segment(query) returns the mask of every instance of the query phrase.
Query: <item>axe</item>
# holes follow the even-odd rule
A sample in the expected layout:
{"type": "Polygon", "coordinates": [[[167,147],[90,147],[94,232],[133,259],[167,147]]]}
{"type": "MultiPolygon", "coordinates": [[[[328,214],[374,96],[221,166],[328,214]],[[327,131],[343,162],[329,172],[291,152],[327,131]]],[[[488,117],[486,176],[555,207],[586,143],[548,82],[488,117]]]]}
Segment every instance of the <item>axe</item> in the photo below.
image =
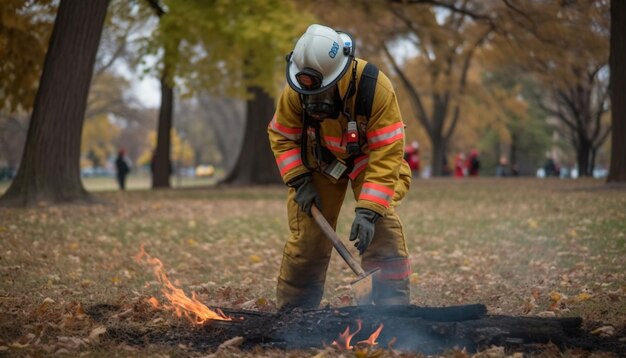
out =
{"type": "Polygon", "coordinates": [[[357,305],[369,305],[373,303],[372,296],[372,290],[373,276],[381,269],[377,268],[368,272],[365,272],[359,263],[354,258],[333,229],[316,206],[313,203],[311,210],[314,219],[326,237],[330,240],[337,251],[352,270],[357,275],[357,279],[351,282],[351,288],[357,302],[357,305]]]}

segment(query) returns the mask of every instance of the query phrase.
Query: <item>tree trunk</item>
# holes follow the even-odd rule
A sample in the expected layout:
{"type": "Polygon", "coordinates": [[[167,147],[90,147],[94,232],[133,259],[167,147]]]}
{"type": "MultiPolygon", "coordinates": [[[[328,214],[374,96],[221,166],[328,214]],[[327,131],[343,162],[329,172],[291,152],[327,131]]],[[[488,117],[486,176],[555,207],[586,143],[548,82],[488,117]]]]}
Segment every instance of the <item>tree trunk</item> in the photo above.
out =
{"type": "Polygon", "coordinates": [[[254,97],[247,102],[246,111],[246,122],[243,143],[238,159],[232,171],[222,182],[226,184],[243,185],[257,185],[278,184],[282,183],[270,146],[267,131],[267,127],[274,113],[274,101],[265,91],[258,87],[252,87],[248,90],[254,97]]]}
{"type": "Polygon", "coordinates": [[[90,202],[92,198],[83,187],[80,176],[80,150],[82,129],[90,83],[109,0],[62,0],[56,18],[36,98],[20,167],[16,177],[2,199],[5,204],[22,206],[34,204],[43,201],[54,203],[67,202],[90,202]]]}
{"type": "Polygon", "coordinates": [[[592,174],[590,166],[590,161],[592,146],[591,142],[583,135],[580,135],[579,137],[577,149],[577,157],[578,171],[579,177],[588,177],[592,174]]]}
{"type": "Polygon", "coordinates": [[[449,174],[450,163],[447,163],[446,150],[446,144],[444,138],[435,138],[429,137],[431,141],[432,153],[432,163],[431,161],[432,176],[441,176],[449,174]]]}
{"type": "Polygon", "coordinates": [[[161,80],[161,103],[159,115],[157,138],[157,145],[152,160],[152,188],[170,188],[170,177],[172,173],[172,166],[170,157],[171,139],[172,119],[174,102],[173,89],[169,84],[167,80],[167,71],[165,68],[161,80]]]}
{"type": "Polygon", "coordinates": [[[512,174],[516,169],[517,171],[517,163],[518,159],[517,156],[518,144],[519,140],[518,135],[514,134],[513,131],[510,131],[511,137],[509,160],[510,167],[512,174]]]}
{"type": "Polygon", "coordinates": [[[610,49],[610,63],[611,85],[612,126],[611,141],[611,156],[610,167],[607,182],[626,182],[626,140],[623,139],[626,137],[626,1],[622,0],[611,0],[611,26],[610,49]]]}

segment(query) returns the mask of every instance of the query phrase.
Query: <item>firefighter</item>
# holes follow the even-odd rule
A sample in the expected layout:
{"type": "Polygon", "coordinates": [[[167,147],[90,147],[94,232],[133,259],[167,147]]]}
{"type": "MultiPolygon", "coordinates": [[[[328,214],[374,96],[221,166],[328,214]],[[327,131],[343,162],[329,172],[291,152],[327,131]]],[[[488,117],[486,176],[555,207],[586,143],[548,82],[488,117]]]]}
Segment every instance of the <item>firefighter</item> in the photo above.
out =
{"type": "Polygon", "coordinates": [[[268,127],[269,140],[281,175],[288,188],[288,220],[291,234],[285,245],[277,286],[277,303],[280,308],[316,308],[320,303],[323,293],[327,269],[333,246],[312,218],[311,208],[314,203],[334,229],[349,184],[356,200],[355,216],[349,237],[361,255],[361,264],[366,271],[380,267],[380,273],[375,276],[372,293],[376,305],[408,304],[410,267],[407,248],[401,222],[394,209],[409,190],[411,178],[410,168],[403,159],[404,139],[404,126],[394,90],[388,77],[380,71],[372,87],[371,109],[368,115],[355,115],[356,99],[364,99],[360,85],[367,62],[354,56],[354,44],[350,35],[313,23],[298,40],[292,53],[287,56],[286,85],[279,99],[276,112],[268,127]]]}

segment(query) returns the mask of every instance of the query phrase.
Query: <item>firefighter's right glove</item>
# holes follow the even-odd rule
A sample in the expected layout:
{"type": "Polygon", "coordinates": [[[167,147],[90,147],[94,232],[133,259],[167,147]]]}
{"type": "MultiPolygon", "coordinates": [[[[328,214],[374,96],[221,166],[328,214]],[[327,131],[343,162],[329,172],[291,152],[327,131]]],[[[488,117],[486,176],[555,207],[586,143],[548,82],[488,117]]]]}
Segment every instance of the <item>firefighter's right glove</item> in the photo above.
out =
{"type": "Polygon", "coordinates": [[[375,223],[380,218],[379,214],[369,209],[363,208],[357,208],[355,211],[356,215],[353,223],[349,240],[357,242],[354,245],[358,250],[361,256],[363,254],[373,240],[375,229],[375,223]]]}
{"type": "Polygon", "coordinates": [[[313,184],[311,175],[304,175],[293,180],[288,183],[288,186],[295,188],[296,190],[295,200],[301,210],[311,217],[312,216],[311,209],[314,203],[321,211],[321,201],[319,196],[313,184]]]}

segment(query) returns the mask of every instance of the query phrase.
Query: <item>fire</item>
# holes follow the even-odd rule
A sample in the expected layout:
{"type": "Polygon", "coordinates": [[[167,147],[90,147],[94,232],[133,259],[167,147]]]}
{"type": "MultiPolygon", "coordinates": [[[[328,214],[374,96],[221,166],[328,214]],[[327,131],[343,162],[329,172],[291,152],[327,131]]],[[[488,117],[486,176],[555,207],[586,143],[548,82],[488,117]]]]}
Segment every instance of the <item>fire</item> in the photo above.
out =
{"type": "Polygon", "coordinates": [[[380,334],[384,326],[382,322],[375,332],[373,332],[367,340],[365,340],[357,342],[357,344],[362,344],[360,343],[366,344],[370,346],[374,346],[378,344],[376,341],[376,340],[380,334]]]}
{"type": "Polygon", "coordinates": [[[354,348],[349,344],[353,336],[357,334],[361,330],[362,326],[362,321],[357,319],[357,325],[358,327],[356,331],[350,334],[350,328],[351,327],[347,326],[344,332],[340,334],[337,340],[333,341],[332,345],[342,350],[350,350],[354,348]]]}
{"type": "MultiPolygon", "coordinates": [[[[155,275],[161,286],[161,291],[165,297],[170,301],[169,305],[164,304],[163,307],[174,311],[178,317],[184,316],[195,324],[200,325],[212,320],[221,320],[230,321],[232,319],[224,314],[221,310],[212,310],[197,299],[195,292],[192,292],[192,297],[190,298],[185,294],[183,290],[173,285],[168,278],[163,268],[162,262],[158,258],[153,258],[145,252],[143,245],[142,245],[138,254],[134,257],[136,261],[140,262],[144,260],[152,266],[155,275]]],[[[149,301],[154,308],[161,306],[156,298],[152,297],[149,301]]]]}
{"type": "MultiPolygon", "coordinates": [[[[352,350],[354,347],[350,344],[352,339],[362,328],[362,320],[357,320],[357,331],[350,333],[350,327],[348,326],[343,333],[339,334],[338,340],[333,341],[332,345],[340,350],[352,350]]],[[[367,340],[357,342],[357,345],[366,345],[372,347],[378,345],[378,341],[377,343],[376,340],[379,336],[384,326],[382,322],[377,329],[371,334],[367,340]]]]}

